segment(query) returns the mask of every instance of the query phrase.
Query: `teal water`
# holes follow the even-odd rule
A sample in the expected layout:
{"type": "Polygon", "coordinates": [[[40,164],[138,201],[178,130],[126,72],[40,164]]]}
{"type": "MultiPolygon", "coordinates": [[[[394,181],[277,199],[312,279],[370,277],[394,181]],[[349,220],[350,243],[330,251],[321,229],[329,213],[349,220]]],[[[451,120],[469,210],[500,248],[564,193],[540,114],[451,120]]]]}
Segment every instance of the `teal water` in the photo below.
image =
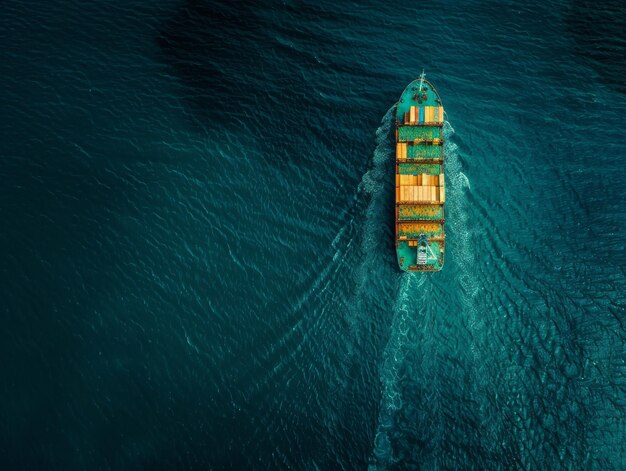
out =
{"type": "Polygon", "coordinates": [[[86,3],[7,0],[0,7],[0,132],[0,240],[1,298],[0,463],[3,469],[624,469],[626,465],[626,235],[625,48],[626,12],[620,3],[449,1],[431,3],[319,2],[98,1],[86,3]],[[446,110],[446,266],[438,275],[403,274],[397,268],[393,246],[393,107],[403,88],[423,70],[441,94],[446,110]]]}

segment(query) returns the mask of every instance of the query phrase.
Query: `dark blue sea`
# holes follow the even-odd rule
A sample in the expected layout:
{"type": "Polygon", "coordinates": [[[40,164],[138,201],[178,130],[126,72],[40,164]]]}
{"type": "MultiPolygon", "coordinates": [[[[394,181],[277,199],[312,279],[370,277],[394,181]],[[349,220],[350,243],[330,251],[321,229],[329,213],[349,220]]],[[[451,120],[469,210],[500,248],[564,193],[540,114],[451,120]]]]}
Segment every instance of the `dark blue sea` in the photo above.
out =
{"type": "Polygon", "coordinates": [[[621,1],[446,1],[422,2],[126,0],[3,0],[0,9],[0,470],[190,469],[199,470],[626,470],[626,8],[621,1]],[[404,88],[423,71],[440,93],[446,110],[446,265],[440,274],[405,274],[398,269],[394,248],[394,106],[404,88]]]}

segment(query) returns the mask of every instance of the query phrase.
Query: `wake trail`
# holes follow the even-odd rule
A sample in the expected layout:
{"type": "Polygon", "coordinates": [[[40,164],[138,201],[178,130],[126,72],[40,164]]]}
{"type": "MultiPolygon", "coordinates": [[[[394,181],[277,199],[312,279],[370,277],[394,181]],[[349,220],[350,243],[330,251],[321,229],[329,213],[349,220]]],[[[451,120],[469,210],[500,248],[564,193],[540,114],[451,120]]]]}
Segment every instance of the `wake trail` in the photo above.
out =
{"type": "MultiPolygon", "coordinates": [[[[478,252],[476,237],[476,222],[472,223],[473,214],[468,204],[467,196],[471,193],[471,184],[469,178],[463,173],[457,144],[451,139],[455,132],[453,128],[447,120],[443,128],[444,138],[445,172],[448,179],[448,200],[446,204],[446,224],[449,229],[447,233],[449,238],[446,244],[455,269],[454,291],[460,305],[461,312],[475,338],[480,338],[485,327],[484,318],[480,311],[480,306],[477,302],[478,295],[484,287],[477,262],[478,252]]],[[[472,356],[476,364],[480,364],[482,360],[478,351],[479,347],[472,342],[470,346],[472,356]]]]}
{"type": "Polygon", "coordinates": [[[360,248],[355,255],[359,257],[359,262],[354,269],[355,288],[353,299],[349,304],[348,321],[351,335],[347,346],[349,359],[355,355],[355,343],[359,343],[363,325],[371,315],[373,306],[381,295],[388,292],[388,287],[382,283],[389,278],[384,270],[389,269],[388,252],[385,248],[389,246],[390,242],[385,231],[388,221],[389,213],[385,206],[389,203],[393,154],[394,148],[390,139],[395,108],[395,104],[386,111],[376,132],[376,147],[373,154],[371,167],[363,176],[355,196],[355,204],[364,197],[369,200],[364,210],[363,225],[360,248]]]}
{"type": "MultiPolygon", "coordinates": [[[[459,322],[467,321],[468,325],[478,328],[480,323],[474,298],[481,287],[475,272],[475,252],[472,242],[473,237],[466,200],[466,195],[470,188],[469,178],[462,172],[457,146],[450,138],[455,132],[447,120],[444,125],[445,174],[448,185],[448,198],[446,210],[447,235],[455,239],[447,244],[447,269],[455,274],[442,284],[443,276],[436,274],[403,274],[397,287],[388,342],[384,350],[380,371],[381,395],[378,421],[373,449],[370,458],[370,471],[384,470],[401,460],[406,450],[400,449],[407,433],[398,422],[404,419],[398,415],[405,408],[429,409],[427,415],[431,421],[431,426],[428,439],[432,447],[436,448],[442,444],[446,418],[441,414],[442,394],[439,385],[439,362],[446,361],[440,354],[447,345],[439,345],[450,335],[459,335],[458,325],[451,333],[437,321],[439,316],[455,316],[459,322]],[[412,404],[417,398],[402,396],[407,382],[419,383],[421,391],[430,398],[429,404],[412,404]],[[405,364],[416,360],[416,356],[421,358],[418,364],[405,364]],[[453,308],[457,313],[442,312],[453,308]]],[[[432,465],[437,466],[436,453],[431,453],[432,465]]],[[[473,362],[478,361],[476,349],[472,348],[473,362]]]]}
{"type": "Polygon", "coordinates": [[[383,354],[383,362],[380,371],[380,379],[382,386],[381,402],[374,446],[370,460],[370,471],[383,470],[395,461],[392,444],[396,414],[403,406],[402,392],[399,385],[400,370],[405,360],[406,354],[411,343],[409,332],[416,322],[415,309],[416,296],[426,281],[427,275],[406,273],[402,275],[397,293],[389,339],[383,354]]]}

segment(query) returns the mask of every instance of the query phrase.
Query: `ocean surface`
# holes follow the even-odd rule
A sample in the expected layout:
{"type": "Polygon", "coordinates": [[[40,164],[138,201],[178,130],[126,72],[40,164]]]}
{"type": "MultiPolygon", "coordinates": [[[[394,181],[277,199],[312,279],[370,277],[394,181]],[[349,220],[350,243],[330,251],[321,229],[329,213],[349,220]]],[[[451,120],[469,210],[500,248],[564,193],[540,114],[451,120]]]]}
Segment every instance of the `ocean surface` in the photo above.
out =
{"type": "Polygon", "coordinates": [[[13,470],[155,469],[263,470],[626,469],[626,7],[619,1],[440,1],[428,2],[268,1],[6,0],[0,4],[0,360],[0,469],[13,470]],[[405,274],[398,270],[393,244],[393,108],[402,91],[423,70],[440,92],[446,111],[446,266],[437,274],[405,274]]]}

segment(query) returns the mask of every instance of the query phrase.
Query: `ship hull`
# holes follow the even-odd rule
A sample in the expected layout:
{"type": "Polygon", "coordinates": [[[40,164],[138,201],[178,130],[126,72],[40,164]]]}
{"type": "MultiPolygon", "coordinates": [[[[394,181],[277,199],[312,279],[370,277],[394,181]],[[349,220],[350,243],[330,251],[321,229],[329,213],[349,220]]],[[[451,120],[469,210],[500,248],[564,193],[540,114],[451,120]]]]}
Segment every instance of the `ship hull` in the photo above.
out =
{"type": "Polygon", "coordinates": [[[437,91],[431,83],[424,79],[416,79],[407,86],[398,102],[396,109],[396,148],[395,171],[396,186],[395,209],[395,244],[399,266],[402,270],[410,272],[436,272],[443,268],[445,248],[444,222],[445,190],[443,132],[444,113],[441,99],[437,91]]]}

